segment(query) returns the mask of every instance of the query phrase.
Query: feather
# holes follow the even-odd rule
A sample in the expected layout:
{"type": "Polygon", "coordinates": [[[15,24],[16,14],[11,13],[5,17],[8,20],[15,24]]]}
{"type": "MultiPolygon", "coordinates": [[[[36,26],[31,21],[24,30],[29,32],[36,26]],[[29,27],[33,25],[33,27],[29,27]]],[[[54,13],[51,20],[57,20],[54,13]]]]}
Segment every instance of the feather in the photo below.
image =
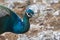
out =
{"type": "Polygon", "coordinates": [[[22,19],[17,16],[19,15],[16,15],[16,13],[9,9],[5,7],[0,5],[0,9],[3,8],[3,10],[0,10],[0,16],[1,14],[0,21],[0,34],[4,33],[5,32],[10,32],[18,34],[24,33],[28,31],[30,27],[30,25],[29,18],[27,14],[28,12],[28,14],[32,16],[33,14],[34,14],[32,10],[28,9],[29,10],[25,11],[25,14],[23,18],[23,21],[21,20],[22,19]],[[3,14],[3,15],[2,16],[2,14],[3,14]],[[26,13],[26,12],[27,12],[27,13],[26,13]],[[31,15],[31,14],[32,14],[32,15],[31,15]]]}

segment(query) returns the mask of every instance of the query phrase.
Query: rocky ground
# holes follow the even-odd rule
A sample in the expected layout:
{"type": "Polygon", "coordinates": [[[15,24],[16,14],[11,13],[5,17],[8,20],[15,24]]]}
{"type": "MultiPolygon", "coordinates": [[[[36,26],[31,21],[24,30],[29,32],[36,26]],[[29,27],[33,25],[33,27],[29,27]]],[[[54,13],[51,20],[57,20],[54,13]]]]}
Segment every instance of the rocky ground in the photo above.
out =
{"type": "MultiPolygon", "coordinates": [[[[41,1],[39,0],[35,1],[31,1],[31,6],[32,4],[35,5],[37,7],[36,5],[38,4],[38,8],[35,9],[40,11],[37,11],[37,15],[36,13],[35,16],[30,19],[30,25],[31,23],[30,27],[31,26],[29,31],[27,33],[23,34],[15,34],[10,32],[1,34],[1,35],[5,37],[0,37],[0,40],[60,40],[60,1],[58,0],[53,1],[51,0],[48,1],[44,0],[46,1],[42,0],[41,1]],[[33,22],[33,20],[34,20],[34,21],[33,22]]],[[[6,6],[7,4],[8,6],[6,7],[10,6],[8,4],[10,3],[3,4],[5,3],[1,3],[6,6]]]]}

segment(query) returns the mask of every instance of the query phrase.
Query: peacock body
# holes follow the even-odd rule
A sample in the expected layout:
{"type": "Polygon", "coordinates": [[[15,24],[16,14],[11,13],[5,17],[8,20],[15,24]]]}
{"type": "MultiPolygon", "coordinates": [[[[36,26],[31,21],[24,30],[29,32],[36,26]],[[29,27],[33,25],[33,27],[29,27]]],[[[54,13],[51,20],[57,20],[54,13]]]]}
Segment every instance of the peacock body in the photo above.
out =
{"type": "Polygon", "coordinates": [[[0,6],[0,34],[4,33],[5,32],[10,32],[18,34],[24,33],[28,31],[30,27],[30,23],[29,20],[32,16],[34,13],[31,9],[27,9],[25,12],[25,15],[23,16],[23,20],[22,22],[21,18],[18,17],[15,12],[14,12],[8,8],[1,5],[0,6]]]}

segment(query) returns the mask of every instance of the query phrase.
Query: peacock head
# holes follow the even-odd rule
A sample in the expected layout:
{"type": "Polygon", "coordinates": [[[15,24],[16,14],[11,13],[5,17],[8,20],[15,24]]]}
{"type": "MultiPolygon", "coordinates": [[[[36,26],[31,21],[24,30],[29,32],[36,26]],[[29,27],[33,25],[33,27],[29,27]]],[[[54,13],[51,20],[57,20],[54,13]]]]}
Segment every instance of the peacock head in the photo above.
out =
{"type": "Polygon", "coordinates": [[[34,11],[30,9],[27,9],[26,12],[27,16],[31,18],[34,14],[34,11]]]}

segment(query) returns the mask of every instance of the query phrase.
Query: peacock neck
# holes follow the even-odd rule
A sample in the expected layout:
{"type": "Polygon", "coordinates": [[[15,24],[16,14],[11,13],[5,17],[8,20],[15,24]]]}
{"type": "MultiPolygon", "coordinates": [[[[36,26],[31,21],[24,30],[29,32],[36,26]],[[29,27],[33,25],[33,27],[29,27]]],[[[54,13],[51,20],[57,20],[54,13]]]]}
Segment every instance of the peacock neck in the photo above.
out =
{"type": "Polygon", "coordinates": [[[25,14],[23,18],[23,22],[27,24],[29,23],[29,17],[25,14]]]}
{"type": "Polygon", "coordinates": [[[23,18],[23,22],[25,26],[24,27],[26,33],[29,29],[30,27],[29,17],[25,14],[23,18]]]}

